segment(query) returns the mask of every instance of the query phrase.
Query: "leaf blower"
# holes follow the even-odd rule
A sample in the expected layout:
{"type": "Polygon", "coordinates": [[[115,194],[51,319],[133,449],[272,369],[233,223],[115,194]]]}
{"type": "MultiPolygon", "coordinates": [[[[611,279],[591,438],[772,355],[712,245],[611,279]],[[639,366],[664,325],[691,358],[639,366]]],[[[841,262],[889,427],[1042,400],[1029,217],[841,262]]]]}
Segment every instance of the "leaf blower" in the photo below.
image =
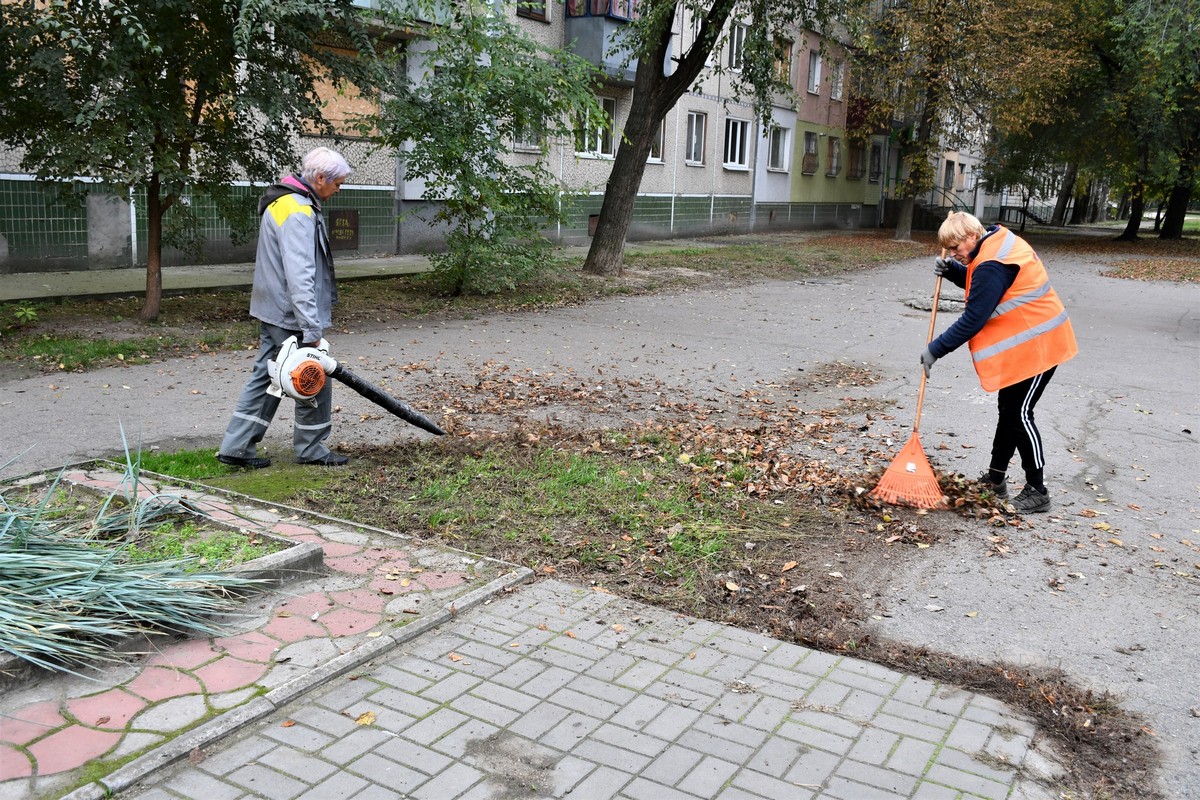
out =
{"type": "Polygon", "coordinates": [[[352,372],[328,355],[329,342],[322,338],[316,347],[302,347],[293,335],[283,343],[274,360],[267,362],[271,384],[267,391],[275,397],[289,396],[301,404],[316,406],[315,397],[324,387],[327,376],[336,379],[364,397],[409,423],[435,435],[445,435],[445,431],[427,417],[352,372]]]}

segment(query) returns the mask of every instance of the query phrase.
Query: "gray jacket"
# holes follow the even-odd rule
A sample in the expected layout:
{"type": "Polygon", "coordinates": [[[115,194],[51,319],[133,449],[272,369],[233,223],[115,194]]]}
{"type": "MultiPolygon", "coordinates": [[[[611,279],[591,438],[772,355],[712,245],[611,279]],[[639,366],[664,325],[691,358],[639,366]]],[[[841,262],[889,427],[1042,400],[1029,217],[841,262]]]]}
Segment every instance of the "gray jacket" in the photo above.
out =
{"type": "Polygon", "coordinates": [[[337,298],[333,261],[319,199],[298,176],[288,176],[280,184],[272,185],[258,203],[261,219],[250,308],[251,317],[282,328],[301,332],[304,342],[317,342],[331,325],[331,309],[337,298]]]}

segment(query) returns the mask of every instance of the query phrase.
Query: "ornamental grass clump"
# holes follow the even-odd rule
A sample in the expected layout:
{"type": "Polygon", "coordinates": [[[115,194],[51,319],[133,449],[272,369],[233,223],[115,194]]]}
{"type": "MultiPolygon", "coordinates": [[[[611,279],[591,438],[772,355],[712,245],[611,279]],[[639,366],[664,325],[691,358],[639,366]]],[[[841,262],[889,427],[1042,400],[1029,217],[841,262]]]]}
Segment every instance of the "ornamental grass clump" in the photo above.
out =
{"type": "Polygon", "coordinates": [[[188,510],[174,498],[158,495],[139,499],[135,490],[124,498],[110,494],[96,514],[65,513],[50,506],[58,484],[56,479],[36,504],[22,505],[19,498],[31,496],[27,489],[0,492],[0,650],[47,669],[67,671],[93,662],[117,660],[112,645],[117,640],[138,635],[180,633],[211,635],[221,632],[213,616],[234,610],[238,595],[252,588],[256,581],[233,573],[195,571],[192,557],[132,564],[125,556],[131,536],[109,540],[114,529],[131,530],[137,526],[161,523],[164,518],[188,510]]]}

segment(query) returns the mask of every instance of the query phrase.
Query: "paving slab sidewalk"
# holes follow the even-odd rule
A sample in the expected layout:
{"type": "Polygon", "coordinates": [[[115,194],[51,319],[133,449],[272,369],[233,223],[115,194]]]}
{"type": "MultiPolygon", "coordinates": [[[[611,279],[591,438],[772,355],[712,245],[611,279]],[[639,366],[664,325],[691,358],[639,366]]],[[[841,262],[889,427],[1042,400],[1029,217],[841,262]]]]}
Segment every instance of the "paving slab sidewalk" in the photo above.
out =
{"type": "Polygon", "coordinates": [[[119,794],[144,800],[235,798],[411,798],[415,800],[562,798],[642,800],[887,799],[958,800],[1051,797],[1028,773],[1040,756],[1031,749],[1035,726],[994,699],[907,675],[859,660],[823,653],[754,633],[657,609],[563,581],[545,580],[490,599],[278,709],[256,724],[119,794]]]}

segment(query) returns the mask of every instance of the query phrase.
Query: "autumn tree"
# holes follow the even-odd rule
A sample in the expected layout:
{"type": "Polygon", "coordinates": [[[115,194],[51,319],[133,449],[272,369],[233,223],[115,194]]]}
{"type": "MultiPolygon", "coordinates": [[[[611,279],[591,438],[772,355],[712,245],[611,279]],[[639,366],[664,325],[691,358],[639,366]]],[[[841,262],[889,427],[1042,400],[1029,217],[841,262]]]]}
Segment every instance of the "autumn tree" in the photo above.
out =
{"type": "Polygon", "coordinates": [[[912,0],[904,3],[875,5],[875,15],[854,50],[853,69],[864,112],[861,116],[863,132],[899,129],[900,156],[907,175],[895,189],[900,203],[895,239],[910,239],[915,198],[933,187],[935,158],[942,149],[981,147],[993,131],[1001,136],[1020,136],[1037,123],[1049,121],[1062,97],[1065,81],[1082,57],[1082,44],[1066,32],[1074,20],[1074,10],[1063,0],[912,0]]]}
{"type": "Polygon", "coordinates": [[[79,2],[0,3],[0,37],[7,43],[0,69],[0,141],[22,150],[22,168],[49,182],[87,176],[124,191],[145,190],[148,235],[146,295],[141,317],[148,320],[158,317],[162,294],[161,256],[168,213],[184,224],[190,210],[181,200],[190,189],[204,191],[228,208],[233,179],[270,180],[295,163],[296,133],[332,134],[318,86],[351,84],[369,92],[376,80],[373,40],[351,0],[245,0],[83,0],[79,2]]]}
{"type": "Polygon", "coordinates": [[[1147,194],[1155,188],[1168,197],[1168,209],[1159,238],[1181,238],[1188,201],[1197,194],[1197,165],[1200,160],[1200,6],[1193,0],[1136,0],[1115,4],[1109,20],[1111,50],[1102,55],[1113,63],[1114,110],[1129,131],[1135,146],[1127,163],[1132,176],[1129,184],[1134,206],[1122,239],[1136,239],[1147,194]]]}
{"type": "Polygon", "coordinates": [[[777,42],[791,38],[797,28],[833,31],[837,17],[856,0],[748,0],[645,0],[638,4],[639,18],[630,22],[617,43],[637,59],[630,109],[612,167],[592,243],[583,270],[598,275],[616,275],[622,267],[625,242],[649,154],[666,115],[708,69],[723,70],[719,65],[709,65],[710,56],[722,47],[727,37],[727,26],[736,9],[748,25],[741,71],[731,76],[735,89],[753,97],[762,116],[768,116],[772,97],[791,88],[779,82],[775,65],[780,55],[777,42]],[[699,20],[696,39],[679,55],[673,55],[673,25],[683,17],[699,20]]]}

